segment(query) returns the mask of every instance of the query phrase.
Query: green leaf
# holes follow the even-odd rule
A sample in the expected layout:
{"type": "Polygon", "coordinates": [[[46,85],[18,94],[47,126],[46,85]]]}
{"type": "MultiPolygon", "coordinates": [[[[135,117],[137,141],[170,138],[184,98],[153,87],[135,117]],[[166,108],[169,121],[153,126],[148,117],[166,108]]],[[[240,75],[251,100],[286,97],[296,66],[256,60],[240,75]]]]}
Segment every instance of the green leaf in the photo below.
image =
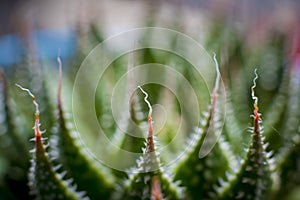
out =
{"type": "Polygon", "coordinates": [[[29,180],[28,184],[31,190],[31,194],[35,196],[38,199],[68,199],[72,200],[79,199],[84,199],[84,193],[79,193],[75,191],[76,187],[71,185],[72,180],[67,182],[63,180],[64,174],[60,174],[56,172],[56,166],[54,168],[46,151],[46,147],[44,143],[45,138],[42,137],[42,133],[40,130],[39,111],[37,102],[35,100],[35,96],[27,89],[17,85],[21,89],[27,92],[32,98],[32,100],[36,108],[34,128],[35,137],[31,140],[35,142],[35,148],[31,152],[33,153],[34,157],[31,162],[31,166],[28,174],[29,180]]]}
{"type": "Polygon", "coordinates": [[[181,159],[175,170],[175,180],[181,182],[183,186],[185,186],[187,190],[189,198],[193,199],[204,198],[209,198],[213,191],[213,185],[217,183],[219,178],[225,178],[225,172],[230,169],[229,164],[229,156],[233,166],[237,165],[235,158],[230,156],[227,153],[231,151],[229,145],[227,145],[223,137],[218,138],[222,130],[222,120],[219,100],[218,97],[220,76],[216,59],[214,57],[218,74],[216,80],[214,91],[212,95],[212,98],[208,113],[204,113],[204,118],[201,122],[201,128],[197,128],[188,143],[189,149],[181,159]]]}
{"type": "Polygon", "coordinates": [[[226,122],[224,128],[224,134],[226,139],[231,145],[231,146],[233,153],[239,157],[241,157],[245,156],[244,147],[242,144],[250,138],[243,134],[244,130],[241,126],[234,111],[234,105],[232,101],[230,91],[226,90],[227,99],[226,104],[226,122]]]}
{"type": "Polygon", "coordinates": [[[54,147],[51,153],[63,164],[63,169],[67,170],[67,177],[72,178],[77,184],[79,189],[86,191],[88,196],[92,199],[96,199],[100,196],[106,199],[109,198],[113,189],[113,177],[107,172],[108,170],[95,161],[87,152],[85,148],[79,140],[78,135],[79,134],[72,130],[71,123],[68,123],[68,119],[66,119],[61,100],[61,80],[62,76],[61,71],[61,62],[58,57],[60,66],[60,77],[58,93],[57,118],[57,125],[53,134],[55,136],[51,142],[54,147]]]}
{"type": "MultiPolygon", "coordinates": [[[[284,143],[289,143],[294,134],[297,133],[298,129],[300,125],[300,76],[299,63],[298,65],[295,63],[290,72],[290,82],[288,90],[288,99],[287,103],[288,105],[286,109],[286,114],[285,119],[286,123],[284,124],[283,129],[279,131],[284,133],[283,135],[284,143]]],[[[299,58],[297,59],[300,59],[300,55],[299,58]]]]}
{"type": "Polygon", "coordinates": [[[17,117],[13,108],[11,99],[9,99],[9,94],[7,82],[4,76],[4,74],[0,69],[0,111],[2,119],[0,123],[0,147],[4,156],[10,161],[12,165],[25,169],[28,167],[28,161],[29,155],[27,150],[27,146],[25,144],[22,140],[23,139],[18,131],[19,131],[16,125],[18,124],[17,117]],[[24,153],[21,157],[20,152],[24,153]]]}
{"type": "Polygon", "coordinates": [[[257,73],[254,81],[254,85],[252,88],[252,97],[255,101],[254,108],[254,123],[252,133],[251,143],[247,151],[246,157],[243,161],[241,167],[237,173],[230,177],[228,177],[228,182],[224,182],[219,190],[219,199],[266,199],[271,186],[271,172],[269,163],[270,161],[269,156],[266,151],[266,146],[264,143],[262,135],[261,116],[258,112],[258,108],[257,104],[258,98],[254,94],[254,89],[256,85],[257,73]]]}
{"type": "Polygon", "coordinates": [[[285,120],[285,115],[287,107],[288,102],[287,101],[289,88],[290,82],[290,69],[286,68],[284,72],[283,73],[283,79],[279,87],[278,92],[273,100],[271,105],[266,114],[264,122],[265,122],[264,128],[265,126],[264,131],[266,136],[266,140],[269,142],[271,149],[278,149],[278,146],[281,146],[280,142],[282,142],[282,140],[281,135],[276,131],[284,124],[285,120]]]}
{"type": "Polygon", "coordinates": [[[29,155],[28,151],[29,147],[25,143],[26,139],[25,139],[24,135],[20,135],[20,131],[19,126],[22,126],[14,109],[15,107],[14,103],[10,97],[9,92],[8,84],[2,70],[0,70],[0,133],[0,147],[2,163],[0,163],[0,183],[5,188],[10,188],[4,194],[11,194],[11,196],[15,196],[17,198],[29,198],[27,192],[28,188],[27,183],[28,182],[27,175],[27,170],[29,167],[29,155]]]}
{"type": "Polygon", "coordinates": [[[148,105],[150,110],[148,116],[148,129],[149,127],[148,135],[146,141],[146,147],[143,152],[143,155],[137,163],[139,167],[131,169],[128,173],[129,179],[124,185],[122,191],[117,191],[114,197],[118,199],[163,199],[183,199],[183,194],[184,192],[182,188],[178,187],[178,184],[171,181],[170,176],[166,171],[164,171],[161,165],[159,157],[156,151],[156,147],[154,138],[153,134],[152,119],[151,114],[153,109],[147,99],[148,95],[140,88],[146,96],[145,101],[148,105]]]}
{"type": "Polygon", "coordinates": [[[300,114],[299,110],[300,102],[300,81],[299,79],[300,75],[300,71],[296,67],[296,62],[291,71],[291,80],[289,91],[288,106],[287,110],[288,114],[286,119],[286,123],[283,130],[284,131],[285,145],[281,147],[280,151],[276,157],[278,165],[277,166],[280,171],[279,176],[279,196],[284,197],[286,193],[291,191],[299,186],[300,182],[300,136],[299,138],[300,130],[300,114]]]}
{"type": "Polygon", "coordinates": [[[36,136],[35,139],[34,159],[33,158],[29,174],[29,185],[31,189],[31,194],[36,195],[37,199],[82,199],[84,193],[79,193],[75,192],[76,187],[71,186],[70,182],[63,181],[64,174],[57,173],[55,168],[50,161],[45,149],[43,142],[43,138],[40,136],[36,136]]]}
{"type": "MultiPolygon", "coordinates": [[[[280,168],[279,181],[279,190],[277,195],[282,198],[288,193],[299,186],[300,184],[300,164],[299,166],[300,160],[300,137],[298,136],[295,140],[294,145],[291,147],[289,149],[286,153],[286,155],[282,163],[280,163],[279,170],[280,168]]],[[[299,130],[298,133],[299,135],[299,130]]]]}

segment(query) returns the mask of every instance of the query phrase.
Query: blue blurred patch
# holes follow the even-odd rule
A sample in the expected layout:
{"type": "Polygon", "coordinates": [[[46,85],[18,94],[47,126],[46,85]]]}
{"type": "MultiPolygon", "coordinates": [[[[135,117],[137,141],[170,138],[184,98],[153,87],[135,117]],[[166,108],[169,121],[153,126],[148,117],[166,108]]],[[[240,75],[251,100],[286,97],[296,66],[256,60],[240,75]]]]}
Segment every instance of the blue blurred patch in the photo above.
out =
{"type": "MultiPolygon", "coordinates": [[[[73,56],[76,50],[77,44],[76,39],[76,35],[74,31],[70,29],[49,29],[47,30],[35,30],[33,33],[33,40],[37,47],[37,51],[38,55],[37,56],[41,59],[52,59],[57,57],[59,49],[61,58],[68,58],[73,56]]],[[[26,48],[22,48],[22,44],[20,39],[18,35],[14,34],[11,34],[0,37],[0,65],[8,65],[15,64],[21,61],[22,55],[26,55],[26,52],[21,52],[26,48]]]]}
{"type": "Polygon", "coordinates": [[[21,45],[20,40],[18,36],[14,34],[10,34],[12,35],[7,35],[0,37],[0,65],[8,65],[20,62],[20,61],[22,57],[21,45]]]}

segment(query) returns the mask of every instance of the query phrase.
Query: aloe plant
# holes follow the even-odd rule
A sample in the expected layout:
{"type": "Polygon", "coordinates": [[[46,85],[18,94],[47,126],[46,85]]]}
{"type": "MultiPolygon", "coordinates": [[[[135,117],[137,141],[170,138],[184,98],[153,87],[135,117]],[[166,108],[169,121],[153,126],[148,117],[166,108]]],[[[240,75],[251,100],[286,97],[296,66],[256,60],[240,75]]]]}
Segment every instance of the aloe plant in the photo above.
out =
{"type": "MultiPolygon", "coordinates": [[[[81,116],[80,125],[84,125],[84,132],[77,132],[73,117],[70,113],[70,95],[76,69],[66,67],[62,70],[62,60],[58,57],[59,71],[49,67],[36,70],[27,62],[21,66],[17,73],[6,76],[0,70],[0,199],[172,199],[298,199],[300,187],[299,149],[300,111],[299,107],[300,97],[299,53],[287,64],[283,64],[285,44],[280,40],[274,40],[273,48],[268,46],[259,53],[274,56],[282,56],[274,64],[278,73],[274,79],[275,88],[267,89],[263,86],[271,80],[265,80],[271,70],[263,66],[264,56],[255,54],[249,49],[241,49],[243,34],[237,33],[235,41],[231,44],[216,44],[212,41],[222,42],[220,34],[212,33],[211,38],[207,38],[206,49],[227,50],[227,60],[219,64],[216,55],[212,58],[215,68],[208,79],[213,83],[211,95],[204,93],[202,83],[196,75],[190,63],[167,52],[150,49],[139,49],[128,56],[124,55],[115,60],[105,72],[107,78],[101,79],[95,93],[95,115],[106,137],[112,141],[113,148],[107,149],[92,139],[88,145],[83,142],[81,136],[97,138],[90,125],[91,115],[81,116]],[[133,85],[134,74],[130,74],[136,63],[143,64],[151,62],[174,64],[174,69],[181,74],[192,85],[197,97],[202,97],[200,118],[195,120],[200,123],[193,127],[191,121],[192,114],[183,120],[183,128],[179,129],[180,116],[197,109],[189,106],[188,99],[183,104],[169,91],[159,85],[150,83],[141,86],[133,85]],[[129,102],[120,117],[115,121],[110,102],[111,87],[128,72],[129,74],[125,83],[127,88],[125,101],[129,102]],[[161,131],[154,125],[163,114],[154,107],[158,104],[166,105],[167,119],[161,131]],[[111,162],[126,166],[123,171],[97,159],[98,152],[108,155],[111,162]],[[132,157],[133,161],[122,156],[123,151],[129,151],[141,156],[132,157]],[[253,75],[254,68],[244,66],[252,61],[253,65],[262,64],[253,75]],[[225,85],[227,97],[224,98],[221,84],[225,85]],[[50,72],[56,74],[58,79],[49,78],[50,72]],[[94,147],[104,151],[91,152],[94,147]],[[253,59],[246,59],[248,53],[253,59]],[[15,88],[14,83],[21,84],[15,88]],[[33,131],[27,127],[34,126],[33,131]],[[88,148],[93,143],[93,148],[88,148]]],[[[92,25],[91,40],[87,44],[102,40],[102,34],[92,25]]],[[[175,38],[169,38],[172,48],[190,48],[178,45],[175,38]]],[[[168,74],[154,74],[149,72],[148,76],[159,76],[168,81],[168,74]]],[[[79,49],[77,67],[83,56],[88,54],[79,49]]],[[[184,93],[180,84],[175,82],[175,88],[184,93]]],[[[83,103],[74,106],[86,110],[83,103]]],[[[217,33],[223,27],[217,26],[217,33]]],[[[113,53],[107,48],[107,54],[113,53]]],[[[228,35],[226,28],[223,33],[228,35]]],[[[81,96],[81,102],[86,100],[81,96]]],[[[218,57],[225,56],[218,53],[218,57]]]]}

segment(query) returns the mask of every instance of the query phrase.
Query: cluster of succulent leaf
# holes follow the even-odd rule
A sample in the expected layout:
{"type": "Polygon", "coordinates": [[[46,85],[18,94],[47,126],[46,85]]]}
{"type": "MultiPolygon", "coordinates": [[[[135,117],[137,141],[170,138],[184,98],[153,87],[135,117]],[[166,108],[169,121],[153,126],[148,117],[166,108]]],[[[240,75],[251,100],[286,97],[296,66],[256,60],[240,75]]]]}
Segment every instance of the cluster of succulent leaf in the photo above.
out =
{"type": "MultiPolygon", "coordinates": [[[[152,120],[157,121],[152,115],[147,117],[149,109],[144,99],[144,94],[137,90],[131,99],[131,103],[129,108],[131,116],[126,115],[118,122],[114,121],[111,109],[110,94],[112,87],[127,70],[128,55],[123,55],[113,62],[105,73],[107,78],[100,80],[95,99],[95,107],[99,123],[109,138],[122,149],[143,154],[138,161],[121,160],[116,149],[111,159],[123,164],[136,163],[124,172],[109,167],[95,160],[80,141],[74,127],[74,121],[68,115],[71,111],[71,102],[72,86],[76,72],[88,50],[79,45],[77,55],[70,61],[64,62],[63,73],[62,91],[60,91],[60,80],[49,76],[49,74],[59,74],[56,60],[39,62],[28,55],[24,57],[23,62],[5,69],[6,75],[1,71],[0,80],[0,199],[185,199],[296,199],[300,194],[300,65],[295,60],[300,59],[300,53],[292,60],[285,53],[288,46],[287,35],[270,34],[270,39],[258,51],[244,45],[245,37],[238,29],[218,25],[208,35],[204,46],[208,51],[216,52],[226,90],[226,101],[220,101],[220,90],[214,90],[214,94],[203,93],[203,83],[194,76],[193,67],[183,59],[162,51],[147,49],[134,51],[134,65],[149,63],[174,64],[176,70],[184,75],[204,102],[200,102],[202,108],[198,126],[190,127],[189,119],[185,119],[184,133],[177,132],[177,123],[183,112],[189,113],[192,108],[187,105],[180,105],[175,96],[159,85],[149,84],[143,86],[152,105],[159,104],[168,105],[168,119],[157,138],[152,135],[152,120]],[[207,156],[200,156],[199,152],[205,140],[215,140],[216,133],[221,131],[220,137],[207,156]],[[16,86],[15,82],[31,90],[39,107],[38,119],[29,95],[16,86]],[[254,68],[258,68],[257,72],[260,77],[256,80],[255,95],[259,98],[258,107],[253,107],[254,101],[251,91],[255,75],[254,68]],[[166,154],[159,154],[160,147],[170,143],[177,134],[182,138],[169,145],[166,154]],[[181,153],[185,146],[190,146],[173,165],[167,166],[168,162],[181,153]],[[226,104],[225,121],[222,125],[220,117],[222,102],[226,104]],[[119,123],[128,131],[139,137],[128,136],[118,128],[119,123]],[[134,121],[139,126],[131,126],[130,121],[134,121]]],[[[79,39],[90,48],[102,40],[100,31],[92,26],[83,38],[79,33],[79,39]]],[[[89,118],[82,116],[82,123],[86,128],[86,133],[79,133],[89,135],[89,118]]],[[[210,78],[213,82],[220,77],[215,74],[210,78]]],[[[170,38],[174,43],[174,48],[190,48],[179,46],[170,38]]],[[[25,54],[31,50],[25,48],[25,54]]],[[[159,76],[151,73],[148,76],[159,76]]]]}

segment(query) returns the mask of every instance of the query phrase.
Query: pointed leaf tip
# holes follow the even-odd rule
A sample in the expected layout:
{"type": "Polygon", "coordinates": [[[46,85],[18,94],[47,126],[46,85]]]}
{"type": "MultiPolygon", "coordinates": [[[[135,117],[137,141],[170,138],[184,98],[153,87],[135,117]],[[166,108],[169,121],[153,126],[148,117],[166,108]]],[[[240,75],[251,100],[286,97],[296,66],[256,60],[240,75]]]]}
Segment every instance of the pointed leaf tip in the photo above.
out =
{"type": "Polygon", "coordinates": [[[246,158],[242,161],[242,165],[232,178],[229,178],[226,185],[221,187],[221,189],[219,193],[220,199],[266,199],[268,196],[270,191],[270,187],[272,184],[270,162],[271,164],[268,154],[266,150],[266,145],[263,138],[261,128],[261,120],[258,105],[258,98],[255,94],[254,90],[256,86],[256,81],[258,78],[257,70],[255,68],[255,77],[253,80],[253,85],[251,88],[251,95],[254,102],[254,124],[252,129],[251,127],[252,136],[250,145],[246,151],[247,153],[246,158]]]}
{"type": "MultiPolygon", "coordinates": [[[[217,103],[218,93],[220,82],[221,77],[220,74],[218,62],[216,56],[215,52],[214,54],[214,58],[215,66],[217,74],[214,87],[212,96],[211,97],[211,102],[209,114],[209,126],[207,132],[209,133],[215,128],[215,124],[214,119],[215,121],[216,116],[215,116],[217,108],[216,109],[217,103]]],[[[200,159],[203,158],[209,154],[218,140],[219,134],[217,134],[214,138],[213,140],[209,140],[206,138],[201,146],[201,147],[198,154],[200,159]]]]}
{"type": "Polygon", "coordinates": [[[214,61],[217,74],[216,80],[213,92],[213,98],[215,99],[217,95],[217,92],[219,88],[220,80],[221,76],[220,78],[220,72],[218,63],[215,52],[214,55],[214,59],[213,57],[214,61]]]}
{"type": "Polygon", "coordinates": [[[57,60],[59,67],[59,75],[58,86],[57,101],[59,106],[61,107],[61,100],[62,84],[62,62],[60,56],[60,55],[57,56],[57,60]]]}
{"type": "Polygon", "coordinates": [[[163,196],[161,190],[160,182],[158,177],[157,176],[153,176],[155,177],[152,177],[152,181],[151,186],[152,184],[151,193],[151,200],[162,200],[163,198],[163,196]]]}

